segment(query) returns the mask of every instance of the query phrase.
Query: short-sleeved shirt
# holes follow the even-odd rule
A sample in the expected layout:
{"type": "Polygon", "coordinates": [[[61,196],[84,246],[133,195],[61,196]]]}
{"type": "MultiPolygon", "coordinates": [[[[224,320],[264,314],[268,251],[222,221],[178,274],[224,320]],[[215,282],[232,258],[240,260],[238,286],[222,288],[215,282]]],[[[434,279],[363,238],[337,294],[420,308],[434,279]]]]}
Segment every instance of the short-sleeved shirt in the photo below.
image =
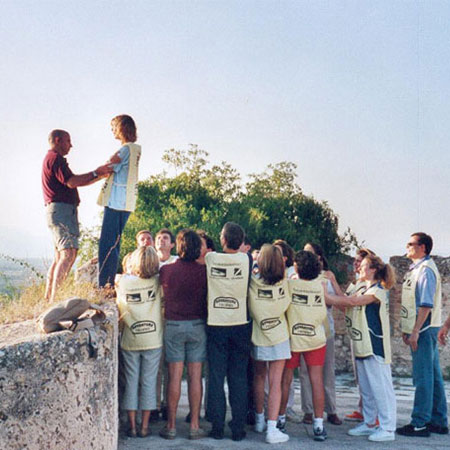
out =
{"type": "Polygon", "coordinates": [[[113,166],[114,175],[112,188],[108,203],[108,207],[117,210],[125,210],[126,206],[126,202],[127,184],[129,168],[130,154],[130,149],[128,145],[124,145],[119,149],[118,155],[121,159],[121,161],[113,166]]]}
{"type": "Polygon", "coordinates": [[[206,266],[193,261],[185,261],[178,259],[173,263],[165,265],[160,269],[160,281],[163,289],[163,293],[165,309],[165,318],[168,320],[185,320],[206,319],[207,315],[207,289],[206,266]]]}
{"type": "Polygon", "coordinates": [[[77,188],[71,188],[67,186],[68,180],[73,176],[73,172],[71,171],[65,158],[54,150],[49,150],[44,159],[42,169],[42,185],[45,205],[50,203],[57,202],[72,204],[77,206],[80,202],[77,188]]]}

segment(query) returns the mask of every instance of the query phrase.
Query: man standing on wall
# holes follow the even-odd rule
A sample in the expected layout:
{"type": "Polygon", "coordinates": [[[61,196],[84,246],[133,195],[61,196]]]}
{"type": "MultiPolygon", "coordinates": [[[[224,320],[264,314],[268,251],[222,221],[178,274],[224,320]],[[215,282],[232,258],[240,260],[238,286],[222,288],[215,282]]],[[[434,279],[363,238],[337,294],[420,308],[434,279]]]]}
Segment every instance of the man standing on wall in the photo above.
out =
{"type": "Polygon", "coordinates": [[[408,436],[429,437],[430,433],[448,434],[447,407],[437,345],[437,338],[441,322],[441,278],[435,263],[430,256],[433,244],[432,237],[424,233],[420,232],[412,234],[407,244],[407,257],[413,262],[405,276],[402,289],[401,324],[404,343],[411,347],[415,395],[411,423],[396,430],[398,434],[408,436]]]}
{"type": "Polygon", "coordinates": [[[54,260],[48,272],[46,285],[45,300],[53,302],[58,287],[66,278],[76,258],[78,247],[79,228],[77,212],[77,208],[80,202],[77,187],[85,186],[96,182],[113,171],[112,167],[108,164],[99,167],[94,171],[79,175],[74,175],[70,169],[65,157],[72,147],[70,135],[67,131],[56,129],[49,134],[50,149],[44,159],[42,169],[42,185],[48,226],[52,232],[55,249],[55,255],[54,260]]]}

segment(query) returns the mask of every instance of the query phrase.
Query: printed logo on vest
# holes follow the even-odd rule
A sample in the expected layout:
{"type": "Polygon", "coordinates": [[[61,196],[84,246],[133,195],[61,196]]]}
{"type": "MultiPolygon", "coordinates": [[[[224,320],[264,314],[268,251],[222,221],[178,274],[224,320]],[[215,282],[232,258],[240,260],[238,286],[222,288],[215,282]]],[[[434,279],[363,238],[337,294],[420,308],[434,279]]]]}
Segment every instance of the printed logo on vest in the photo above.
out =
{"type": "Polygon", "coordinates": [[[236,299],[228,297],[219,297],[215,299],[213,303],[213,307],[217,309],[238,309],[239,307],[239,303],[236,299]]]}
{"type": "Polygon", "coordinates": [[[157,331],[156,330],[156,326],[155,322],[151,321],[138,321],[133,324],[130,328],[133,334],[145,334],[149,333],[157,331]]]}
{"type": "Polygon", "coordinates": [[[362,333],[358,330],[355,328],[351,328],[350,331],[350,335],[352,340],[357,341],[362,341],[362,333]]]}
{"type": "Polygon", "coordinates": [[[260,322],[260,326],[263,331],[266,331],[274,328],[281,324],[281,320],[278,318],[267,318],[269,319],[265,319],[260,322]]]}
{"type": "Polygon", "coordinates": [[[148,300],[151,301],[155,301],[156,299],[156,294],[154,290],[148,290],[148,300]]]}
{"type": "Polygon", "coordinates": [[[240,268],[234,268],[233,276],[236,277],[242,277],[242,269],[240,268]]]}
{"type": "Polygon", "coordinates": [[[298,323],[299,324],[295,324],[292,328],[292,333],[293,335],[306,336],[311,337],[316,335],[315,327],[312,325],[308,324],[298,323]]]}
{"type": "Polygon", "coordinates": [[[322,304],[322,299],[321,295],[315,295],[314,300],[314,305],[312,306],[321,306],[322,304]]]}
{"type": "Polygon", "coordinates": [[[308,295],[299,294],[295,294],[295,292],[292,296],[292,303],[303,305],[306,305],[308,302],[308,295]]]}
{"type": "Polygon", "coordinates": [[[227,274],[227,270],[224,268],[211,267],[211,277],[222,278],[226,278],[227,274]]]}
{"type": "Polygon", "coordinates": [[[258,289],[258,298],[269,299],[273,299],[273,294],[272,290],[268,289],[258,289]]]}
{"type": "Polygon", "coordinates": [[[126,294],[126,302],[129,303],[140,303],[141,301],[141,297],[140,293],[136,293],[132,294],[126,294]]]}
{"type": "Polygon", "coordinates": [[[285,295],[285,289],[283,287],[279,287],[279,295],[280,297],[284,297],[285,295]]]}
{"type": "Polygon", "coordinates": [[[352,320],[347,316],[345,316],[345,320],[346,326],[347,328],[351,328],[352,326],[352,320]]]}
{"type": "Polygon", "coordinates": [[[408,317],[408,311],[406,307],[405,306],[401,306],[401,310],[400,314],[401,318],[407,319],[408,317]]]}

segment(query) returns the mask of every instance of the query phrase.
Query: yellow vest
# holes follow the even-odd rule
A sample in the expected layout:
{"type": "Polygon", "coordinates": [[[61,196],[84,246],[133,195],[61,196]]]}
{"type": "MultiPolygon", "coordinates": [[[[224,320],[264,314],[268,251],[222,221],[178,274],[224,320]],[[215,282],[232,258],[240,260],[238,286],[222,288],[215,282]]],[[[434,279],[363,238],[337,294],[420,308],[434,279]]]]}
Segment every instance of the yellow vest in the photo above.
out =
{"type": "Polygon", "coordinates": [[[302,352],[317,349],[326,345],[326,337],[324,324],[327,320],[327,313],[324,295],[324,291],[321,278],[320,277],[310,281],[298,279],[292,279],[288,281],[291,301],[287,314],[291,343],[291,350],[297,352],[302,352]]]}
{"type": "Polygon", "coordinates": [[[121,338],[121,348],[125,350],[147,350],[161,347],[163,343],[162,314],[161,307],[161,289],[158,275],[148,279],[144,279],[129,275],[123,275],[120,279],[116,287],[117,299],[117,303],[122,322],[124,326],[121,338]]]}
{"type": "Polygon", "coordinates": [[[290,303],[289,287],[286,279],[282,280],[274,285],[267,285],[258,277],[252,276],[250,285],[249,296],[249,305],[250,313],[253,319],[252,334],[252,341],[254,345],[261,346],[273,346],[289,339],[289,333],[285,313],[290,303]]]}
{"type": "Polygon", "coordinates": [[[205,259],[207,271],[208,299],[208,325],[219,326],[227,326],[240,325],[248,323],[247,316],[247,301],[249,274],[249,258],[247,254],[243,253],[234,253],[230,254],[211,252],[206,254],[205,259]]]}
{"type": "MultiPolygon", "coordinates": [[[[130,151],[128,175],[126,189],[126,200],[125,211],[134,211],[136,206],[137,194],[138,172],[139,161],[141,154],[141,146],[134,143],[127,143],[123,145],[128,146],[130,151]]],[[[111,194],[115,173],[113,171],[106,180],[100,192],[97,202],[98,205],[103,206],[108,206],[109,199],[111,194]]]]}
{"type": "MultiPolygon", "coordinates": [[[[408,271],[405,275],[402,287],[401,310],[401,329],[403,333],[412,333],[416,320],[416,308],[415,293],[417,282],[422,270],[423,270],[427,267],[432,270],[436,278],[436,290],[434,296],[433,307],[431,311],[431,318],[430,327],[441,327],[441,307],[442,301],[441,278],[435,262],[431,258],[425,260],[419,264],[412,270],[408,271]]],[[[423,331],[429,327],[427,327],[419,331],[423,331]]]]}
{"type": "MultiPolygon", "coordinates": [[[[354,353],[356,357],[366,357],[374,355],[366,313],[366,305],[353,307],[352,327],[350,329],[350,336],[352,340],[354,353]]],[[[359,290],[359,295],[372,295],[376,297],[380,304],[379,313],[379,318],[381,323],[384,355],[385,363],[391,363],[390,333],[389,320],[387,305],[388,301],[387,296],[387,291],[378,285],[373,285],[364,290],[359,290]]]]}
{"type": "MultiPolygon", "coordinates": [[[[359,292],[366,289],[366,282],[358,279],[355,284],[351,283],[347,288],[345,293],[347,296],[351,296],[358,295],[359,292]]],[[[345,307],[345,322],[348,333],[350,334],[353,321],[353,317],[354,307],[345,307]]]]}

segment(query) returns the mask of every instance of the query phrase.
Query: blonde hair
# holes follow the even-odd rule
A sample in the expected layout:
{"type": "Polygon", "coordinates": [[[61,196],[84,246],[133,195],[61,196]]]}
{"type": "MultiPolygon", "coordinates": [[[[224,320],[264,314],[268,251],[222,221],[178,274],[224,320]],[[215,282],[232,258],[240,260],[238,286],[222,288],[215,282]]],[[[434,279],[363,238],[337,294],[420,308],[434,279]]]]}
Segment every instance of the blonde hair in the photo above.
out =
{"type": "Polygon", "coordinates": [[[394,285],[396,281],[396,276],[394,268],[389,264],[385,264],[381,258],[377,256],[368,254],[364,259],[368,261],[370,269],[375,269],[375,279],[381,282],[382,286],[387,289],[391,289],[394,285]]]}
{"type": "Polygon", "coordinates": [[[132,252],[129,252],[123,257],[122,262],[122,269],[123,273],[128,273],[127,264],[130,264],[131,262],[131,260],[132,252]]]}
{"type": "Polygon", "coordinates": [[[260,276],[266,284],[273,285],[282,280],[285,275],[285,264],[282,251],[277,245],[265,244],[261,248],[258,257],[259,276],[260,276]]]}
{"type": "Polygon", "coordinates": [[[141,278],[148,279],[159,273],[159,259],[155,249],[152,247],[140,247],[134,251],[131,255],[131,269],[133,274],[141,278]]]}

